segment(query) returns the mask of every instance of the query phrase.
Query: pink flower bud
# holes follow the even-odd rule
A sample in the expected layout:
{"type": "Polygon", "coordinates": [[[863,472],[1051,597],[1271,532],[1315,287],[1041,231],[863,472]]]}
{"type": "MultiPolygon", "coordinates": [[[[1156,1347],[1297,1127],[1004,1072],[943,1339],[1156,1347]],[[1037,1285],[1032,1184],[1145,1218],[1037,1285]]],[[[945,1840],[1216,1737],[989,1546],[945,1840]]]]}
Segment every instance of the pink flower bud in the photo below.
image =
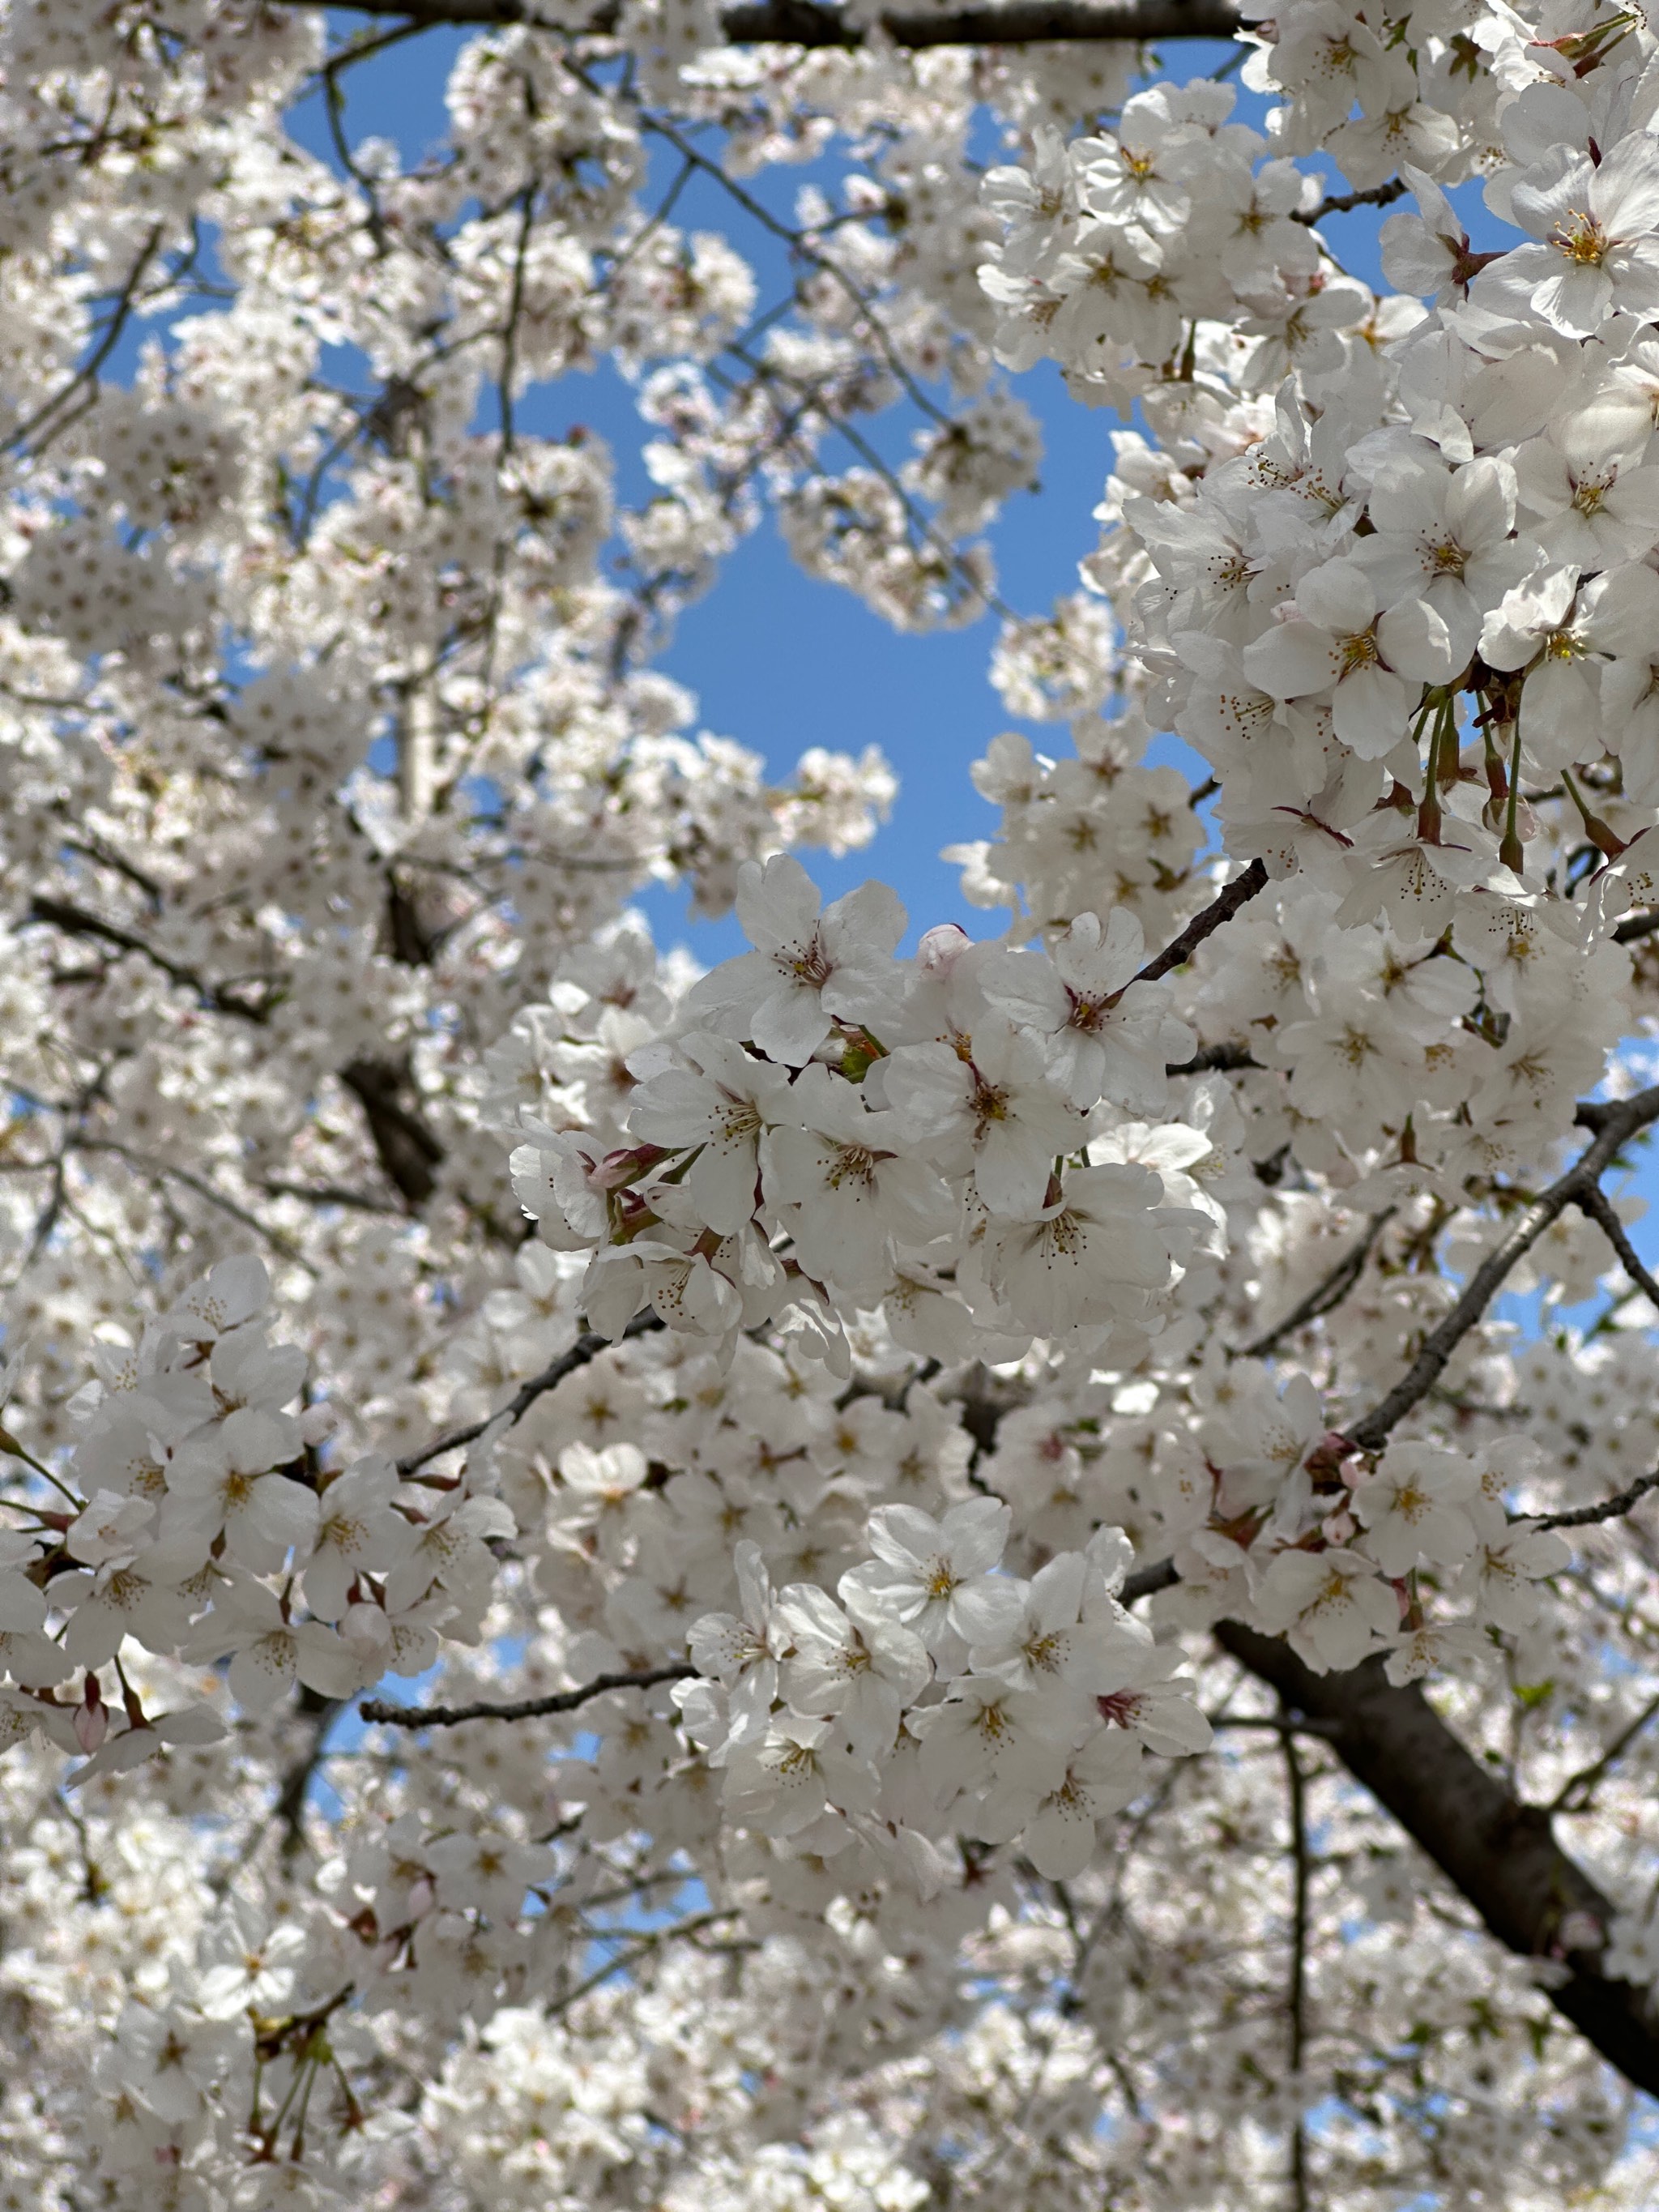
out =
{"type": "Polygon", "coordinates": [[[669,1155],[662,1146],[647,1144],[611,1152],[590,1167],[586,1176],[590,1188],[604,1191],[615,1190],[634,1182],[669,1155]]]}
{"type": "Polygon", "coordinates": [[[958,925],[943,923],[927,930],[919,940],[915,963],[922,974],[933,980],[943,981],[947,977],[963,952],[968,949],[972,940],[958,925]]]}
{"type": "Polygon", "coordinates": [[[74,1733],[82,1751],[89,1754],[97,1751],[106,1738],[108,1728],[108,1711],[102,1698],[100,1687],[95,1674],[89,1672],[86,1676],[82,1703],[76,1708],[73,1723],[74,1733]]]}

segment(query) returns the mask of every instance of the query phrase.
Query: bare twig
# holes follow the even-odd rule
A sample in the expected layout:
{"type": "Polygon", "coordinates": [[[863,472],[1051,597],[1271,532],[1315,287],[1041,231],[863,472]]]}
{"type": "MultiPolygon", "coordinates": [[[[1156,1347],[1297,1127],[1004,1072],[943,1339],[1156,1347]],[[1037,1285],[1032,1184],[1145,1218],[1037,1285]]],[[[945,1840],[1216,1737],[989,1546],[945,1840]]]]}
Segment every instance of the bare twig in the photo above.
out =
{"type": "Polygon", "coordinates": [[[409,1707],[379,1700],[368,1700],[358,1708],[364,1720],[408,1729],[458,1726],[478,1719],[515,1721],[544,1717],[574,1711],[599,1696],[620,1688],[643,1688],[696,1674],[697,1669],[687,1662],[653,1669],[601,1674],[579,1688],[541,1697],[507,1702],[481,1701],[461,1706],[409,1707]]]}
{"type": "Polygon", "coordinates": [[[164,226],[159,222],[152,227],[113,305],[98,343],[66,383],[21,424],[7,442],[8,449],[22,447],[73,398],[77,392],[88,386],[95,389],[100,372],[118,343],[135,308],[139,287],[161,245],[164,226]]]}
{"type": "Polygon", "coordinates": [[[1363,205],[1385,206],[1406,195],[1409,188],[1401,178],[1395,177],[1378,185],[1342,195],[1325,197],[1318,208],[1310,213],[1293,212],[1288,219],[1310,227],[1332,214],[1351,211],[1363,205]]]}
{"type": "Polygon", "coordinates": [[[1600,1503],[1547,1516],[1532,1522],[1532,1526],[1544,1530],[1590,1525],[1626,1515],[1641,1499],[1659,1486],[1659,1471],[1640,1477],[1625,1490],[1600,1503]]]}
{"type": "Polygon", "coordinates": [[[1390,1205],[1370,1217],[1364,1237],[1283,1320],[1259,1337],[1228,1353],[1231,1358],[1265,1357],[1297,1330],[1336,1309],[1357,1282],[1383,1227],[1398,1209],[1390,1205]]]}
{"type": "Polygon", "coordinates": [[[1264,862],[1257,858],[1231,882],[1161,951],[1138,973],[1135,981],[1154,981],[1189,960],[1196,948],[1266,887],[1268,878],[1264,862]]]}
{"type": "MultiPolygon", "coordinates": [[[[526,1382],[506,1407],[482,1420],[448,1432],[398,1463],[398,1472],[406,1477],[443,1454],[472,1443],[504,1414],[509,1425],[514,1425],[538,1398],[611,1346],[611,1340],[587,1331],[566,1352],[537,1376],[526,1382]]],[[[663,1323],[653,1310],[636,1315],[625,1329],[620,1342],[662,1328],[663,1323]]]]}
{"type": "Polygon", "coordinates": [[[1659,1282],[1642,1262],[1618,1214],[1598,1185],[1580,1193],[1576,1200],[1578,1208],[1601,1228],[1627,1275],[1655,1307],[1659,1310],[1659,1282]]]}
{"type": "Polygon", "coordinates": [[[1579,1202],[1583,1194],[1594,1188],[1624,1142],[1659,1119],[1659,1085],[1613,1104],[1595,1104],[1595,1137],[1577,1160],[1528,1207],[1522,1222],[1476,1270],[1455,1304],[1425,1340],[1407,1375],[1368,1413],[1347,1428],[1346,1435],[1359,1449],[1371,1451],[1380,1448],[1398,1422],[1420,1401],[1438,1380],[1457,1346],[1480,1320],[1512,1269],[1568,1206],[1579,1202]]]}
{"type": "Polygon", "coordinates": [[[1596,1760],[1568,1778],[1546,1809],[1551,1814],[1563,1813],[1574,1814],[1589,1811],[1594,1787],[1659,1711],[1659,1695],[1656,1695],[1613,1741],[1596,1760]]]}
{"type": "Polygon", "coordinates": [[[1306,1820],[1305,1780],[1293,1729],[1286,1728],[1281,1735],[1281,1746],[1285,1765],[1293,1880],[1291,1955],[1287,2003],[1289,2017],[1289,2069],[1292,2095],[1297,2100],[1291,2137],[1291,2192],[1293,2212],[1309,2212],[1306,2126],[1301,2104],[1300,2086],[1306,2035],[1306,1972],[1309,1921],[1310,1865],[1306,1820]]]}

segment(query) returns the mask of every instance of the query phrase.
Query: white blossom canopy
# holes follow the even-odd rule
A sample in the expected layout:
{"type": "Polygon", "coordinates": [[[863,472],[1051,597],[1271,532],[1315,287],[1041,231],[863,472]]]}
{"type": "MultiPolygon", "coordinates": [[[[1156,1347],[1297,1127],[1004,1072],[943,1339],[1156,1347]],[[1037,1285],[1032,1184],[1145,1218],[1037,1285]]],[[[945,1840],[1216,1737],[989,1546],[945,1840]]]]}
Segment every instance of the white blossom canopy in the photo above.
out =
{"type": "Polygon", "coordinates": [[[1241,26],[1219,0],[1026,0],[971,8],[697,0],[0,0],[0,2207],[173,2212],[379,2205],[410,2212],[1346,2212],[1650,2206],[1659,2196],[1659,1391],[1632,1166],[1659,1093],[1659,17],[1601,0],[1297,0],[1241,26]],[[869,883],[826,903],[795,851],[865,845],[896,796],[881,754],[811,751],[778,783],[657,665],[679,612],[769,516],[799,562],[907,632],[998,618],[991,675],[1012,714],[1054,726],[1054,757],[1005,734],[973,771],[999,834],[955,848],[978,939],[869,883]],[[1120,428],[1077,591],[1035,617],[999,596],[989,533],[1042,459],[1027,378],[1043,362],[1120,428]],[[352,87],[394,47],[447,70],[447,139],[416,164],[352,126],[352,87]],[[544,389],[603,364],[637,404],[641,453],[536,430],[544,389]],[[658,883],[740,923],[750,950],[707,972],[655,946],[633,901],[658,883]],[[1345,268],[1344,218],[1401,203],[1381,222],[1382,293],[1345,268]]]}

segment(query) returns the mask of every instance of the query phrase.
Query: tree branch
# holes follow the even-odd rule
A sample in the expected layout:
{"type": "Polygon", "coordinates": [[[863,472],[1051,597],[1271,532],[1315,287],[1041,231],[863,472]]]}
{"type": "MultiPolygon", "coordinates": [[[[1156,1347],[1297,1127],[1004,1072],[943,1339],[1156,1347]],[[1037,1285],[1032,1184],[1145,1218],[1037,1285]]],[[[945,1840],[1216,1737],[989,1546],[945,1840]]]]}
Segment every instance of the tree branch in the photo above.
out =
{"type": "Polygon", "coordinates": [[[175,961],[120,925],[65,901],[45,895],[34,895],[19,926],[46,925],[60,928],[68,934],[100,942],[145,958],[177,985],[193,990],[206,1007],[258,1024],[269,1021],[268,1009],[250,1003],[191,968],[175,961]]]}
{"type": "Polygon", "coordinates": [[[1306,1783],[1293,1730],[1287,1727],[1281,1734],[1281,1748],[1285,1765],[1293,1880],[1291,1960],[1287,1999],[1289,2019],[1288,2057],[1292,2093],[1297,2100],[1291,2138],[1291,2201],[1295,2212],[1308,2212],[1307,2133],[1299,2092],[1306,2035],[1306,1976],[1309,1920],[1310,1868],[1306,1814],[1306,1783]]]}
{"type": "Polygon", "coordinates": [[[1397,176],[1378,185],[1342,195],[1326,197],[1317,209],[1310,213],[1292,212],[1288,220],[1309,226],[1316,224],[1329,215],[1350,211],[1363,205],[1385,206],[1407,194],[1409,187],[1397,176]]]}
{"type": "MultiPolygon", "coordinates": [[[[515,1425],[536,1400],[611,1346],[611,1340],[592,1332],[585,1332],[574,1345],[539,1374],[526,1382],[506,1407],[480,1421],[446,1433],[418,1452],[397,1462],[398,1473],[407,1478],[434,1459],[471,1443],[505,1415],[509,1425],[515,1425]]],[[[665,1326],[653,1309],[635,1316],[617,1341],[627,1341],[665,1326]]]]}
{"type": "Polygon", "coordinates": [[[1187,962],[1199,945],[1265,888],[1268,879],[1264,862],[1258,857],[1231,882],[1168,945],[1140,970],[1133,980],[1141,982],[1155,981],[1187,962]]]}
{"type": "MultiPolygon", "coordinates": [[[[1152,42],[1194,39],[1231,40],[1241,27],[1237,9],[1224,0],[1103,0],[1103,4],[1086,4],[1086,0],[1012,0],[1010,5],[884,12],[879,27],[891,43],[903,49],[1111,40],[1152,42]]],[[[808,0],[763,0],[726,9],[722,22],[727,43],[856,49],[865,42],[865,30],[835,8],[808,0]]],[[[420,26],[448,25],[508,27],[521,25],[568,38],[574,34],[522,0],[345,0],[339,11],[397,19],[420,26]]],[[[606,36],[615,31],[620,11],[615,4],[597,4],[580,34],[606,36]]],[[[290,0],[290,5],[340,6],[340,0],[290,0]]]]}
{"type": "Polygon", "coordinates": [[[1659,1712],[1659,1696],[1656,1696],[1622,1729],[1596,1760],[1567,1778],[1547,1809],[1553,1814],[1559,1812],[1581,1813],[1589,1810],[1595,1785],[1659,1712]]]}
{"type": "Polygon", "coordinates": [[[1248,1344],[1229,1353],[1231,1358],[1263,1357],[1273,1351],[1282,1340],[1306,1324],[1335,1309],[1358,1279],[1382,1231],[1398,1209],[1390,1205],[1370,1217],[1364,1237],[1358,1246],[1346,1254],[1284,1320],[1248,1344]]]}
{"type": "Polygon", "coordinates": [[[1582,1192],[1575,1200],[1580,1210],[1601,1228],[1628,1277],[1656,1308],[1659,1311],[1659,1282],[1640,1261],[1623,1224],[1605,1194],[1596,1186],[1582,1192]]]}
{"type": "Polygon", "coordinates": [[[520,1722],[574,1711],[594,1698],[617,1689],[649,1686],[695,1675],[698,1670],[689,1662],[679,1662],[653,1669],[603,1674],[580,1687],[542,1697],[505,1702],[480,1701],[460,1706],[408,1707],[380,1700],[365,1701],[358,1709],[363,1719],[410,1729],[459,1725],[479,1718],[520,1722]]]}
{"type": "Polygon", "coordinates": [[[1416,1686],[1389,1685],[1379,1656],[1348,1672],[1316,1676],[1282,1641],[1226,1621],[1214,1631],[1224,1649],[1278,1692],[1287,1711],[1338,1723],[1328,1740],[1343,1763],[1437,1865],[1500,1942],[1522,1957],[1559,1961],[1564,1977],[1546,1992],[1553,2006],[1630,2081],[1650,2093],[1659,2092],[1659,2027],[1648,2015],[1646,1990],[1607,1976],[1601,1965],[1615,1905],[1555,1842],[1548,1808],[1522,1802],[1455,1737],[1416,1686]]]}
{"type": "Polygon", "coordinates": [[[358,1098],[382,1170],[412,1208],[424,1202],[436,1188],[436,1170],[445,1158],[445,1148],[410,1098],[408,1066],[368,1059],[355,1060],[339,1070],[339,1080],[358,1098]]]}
{"type": "Polygon", "coordinates": [[[1532,1526],[1545,1530],[1590,1525],[1619,1517],[1629,1512],[1641,1499],[1659,1486],[1659,1471],[1638,1478],[1628,1488],[1598,1504],[1559,1512],[1534,1521],[1532,1526]]]}
{"type": "MultiPolygon", "coordinates": [[[[1378,1450],[1397,1423],[1433,1388],[1462,1338],[1476,1325],[1511,1269],[1567,1206],[1595,1188],[1622,1144],[1659,1118],[1659,1085],[1611,1105],[1595,1105],[1596,1136],[1577,1161],[1534,1201],[1522,1222],[1474,1273],[1459,1300],[1425,1341],[1408,1372],[1381,1401],[1345,1431],[1357,1448],[1368,1451],[1378,1450]]],[[[1577,1118],[1587,1118],[1582,1107],[1577,1118]]]]}

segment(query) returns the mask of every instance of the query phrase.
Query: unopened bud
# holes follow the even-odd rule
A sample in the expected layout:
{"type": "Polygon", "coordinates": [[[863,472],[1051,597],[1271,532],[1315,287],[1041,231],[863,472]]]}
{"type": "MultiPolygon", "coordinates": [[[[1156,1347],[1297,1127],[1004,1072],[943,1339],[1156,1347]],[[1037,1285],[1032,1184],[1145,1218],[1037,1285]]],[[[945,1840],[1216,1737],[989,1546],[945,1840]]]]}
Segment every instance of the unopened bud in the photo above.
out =
{"type": "Polygon", "coordinates": [[[108,1713],[96,1675],[89,1671],[85,1679],[82,1700],[76,1711],[73,1723],[74,1733],[82,1750],[89,1754],[97,1751],[106,1739],[108,1729],[108,1713]]]}
{"type": "Polygon", "coordinates": [[[943,981],[948,976],[962,953],[969,948],[972,941],[958,925],[943,923],[927,930],[919,940],[915,963],[921,973],[933,980],[943,981]]]}

